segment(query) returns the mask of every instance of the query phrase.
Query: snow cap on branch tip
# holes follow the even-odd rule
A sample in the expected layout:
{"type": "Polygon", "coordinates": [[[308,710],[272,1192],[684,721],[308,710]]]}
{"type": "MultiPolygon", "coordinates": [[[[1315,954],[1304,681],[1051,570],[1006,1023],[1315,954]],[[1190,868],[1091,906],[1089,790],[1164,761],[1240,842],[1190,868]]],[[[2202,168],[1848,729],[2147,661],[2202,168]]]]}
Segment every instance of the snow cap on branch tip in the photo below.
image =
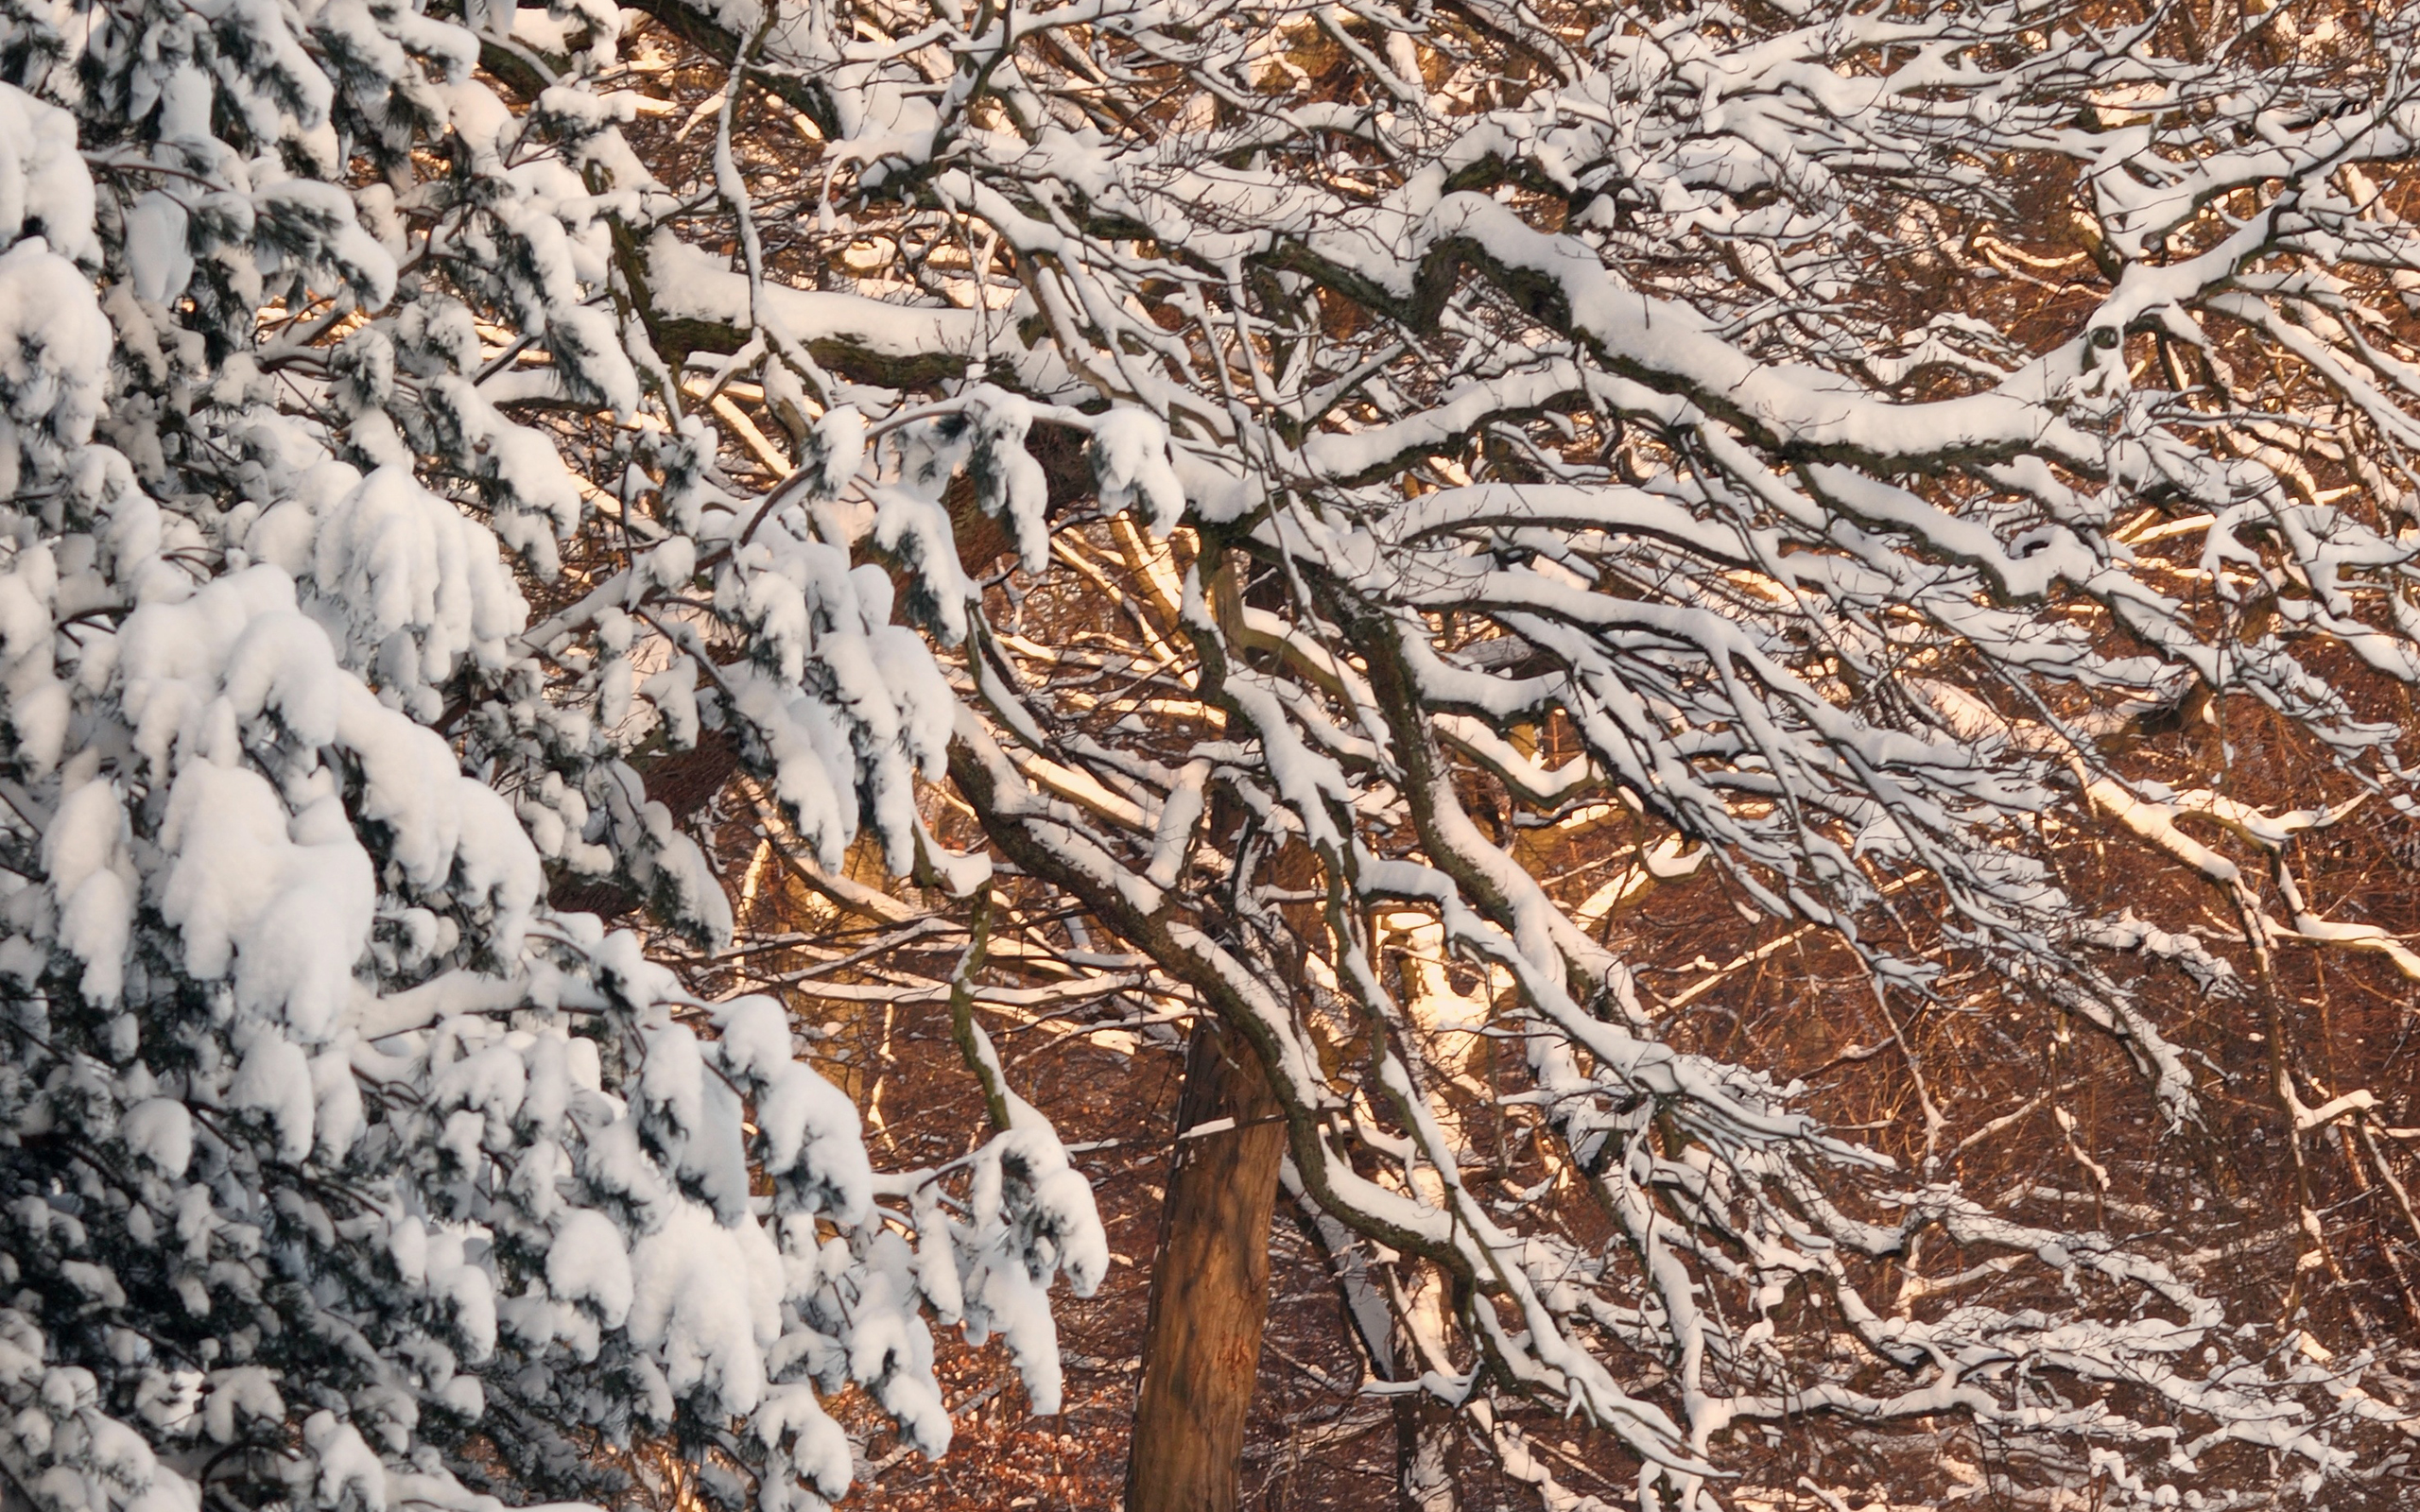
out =
{"type": "Polygon", "coordinates": [[[1042,572],[1048,560],[1047,478],[1040,463],[1025,448],[1033,419],[1032,404],[1023,397],[984,383],[970,388],[961,400],[974,440],[969,463],[979,507],[994,518],[1006,518],[1013,531],[1020,559],[1028,572],[1042,572]]]}
{"type": "Polygon", "coordinates": [[[91,176],[78,148],[76,120],[68,112],[31,96],[13,85],[0,81],[0,248],[31,234],[40,234],[57,253],[95,269],[103,260],[95,231],[95,197],[91,176]]]}
{"type": "Polygon", "coordinates": [[[827,499],[838,497],[862,468],[866,451],[866,428],[863,414],[853,404],[841,404],[825,412],[806,435],[800,463],[804,486],[811,498],[827,499]]]}
{"type": "Polygon", "coordinates": [[[1186,500],[1170,461],[1170,438],[1163,421],[1149,410],[1119,405],[1094,419],[1088,454],[1095,472],[1102,508],[1108,513],[1132,508],[1143,513],[1153,537],[1165,539],[1181,521],[1186,500]]]}

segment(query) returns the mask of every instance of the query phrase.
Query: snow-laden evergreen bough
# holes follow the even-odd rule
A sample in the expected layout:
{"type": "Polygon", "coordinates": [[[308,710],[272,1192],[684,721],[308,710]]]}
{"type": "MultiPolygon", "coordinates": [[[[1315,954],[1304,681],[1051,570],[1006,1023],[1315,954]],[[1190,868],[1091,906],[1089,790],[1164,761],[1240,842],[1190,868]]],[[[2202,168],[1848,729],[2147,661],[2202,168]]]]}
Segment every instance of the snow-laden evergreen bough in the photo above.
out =
{"type": "Polygon", "coordinates": [[[643,740],[683,748],[747,712],[795,743],[776,754],[784,797],[816,809],[836,850],[868,815],[898,848],[918,843],[902,793],[941,761],[953,701],[922,640],[890,623],[891,578],[776,521],[755,530],[701,477],[694,429],[617,433],[679,494],[633,570],[675,594],[709,573],[747,631],[733,664],[711,669],[695,632],[637,667],[629,610],[663,615],[614,582],[571,632],[531,624],[522,586],[558,583],[561,550],[601,518],[548,435],[505,416],[481,382],[518,343],[543,344],[553,401],[637,427],[639,382],[600,287],[603,227],[581,185],[600,120],[578,93],[521,120],[470,76],[475,36],[415,11],[342,3],[304,14],[274,5],[10,9],[0,30],[0,656],[6,656],[0,958],[0,1479],[54,1512],[265,1504],[381,1507],[626,1496],[632,1445],[674,1447],[719,1502],[815,1509],[851,1485],[852,1445],[823,1402],[859,1387],[927,1454],[949,1443],[928,1319],[1005,1336],[1038,1410],[1056,1411],[1059,1367],[1046,1292],[1060,1275],[1089,1291],[1107,1261],[1090,1194],[1044,1121],[1022,1106],[954,1172],[874,1173],[853,1105],[801,1057],[786,1009],[762,995],[701,1001],[631,933],[547,906],[548,867],[652,896],[657,918],[714,943],[732,921],[704,853],[620,758],[643,740]],[[412,153],[442,138],[450,167],[415,182],[412,153]]]}
{"type": "MultiPolygon", "coordinates": [[[[1882,990],[1921,1002],[1943,950],[1959,949],[2127,1045],[2172,1121],[2195,1116],[2194,1072],[2103,970],[2137,951],[2225,995],[2258,990],[2199,939],[2087,912],[2059,887],[2037,813],[2111,816],[2221,891],[2256,963],[2293,940],[2404,955],[2390,936],[2308,911],[2281,854],[2329,805],[2278,815],[2121,775],[2119,743],[2255,698],[2306,729],[2350,782],[2397,791],[2406,774],[2368,683],[2420,677],[2409,596],[2420,252],[2386,188],[2413,151],[2406,13],[2276,9],[2215,41],[2174,14],[1996,4],[1651,9],[1169,4],[467,7],[0,5],[0,413],[15,547],[1,583],[9,852],[6,1470],[53,1505],[611,1495],[619,1446],[666,1440],[706,1464],[705,1493],[809,1506],[844,1489],[849,1452],[817,1394],[856,1381],[926,1450],[947,1438],[923,1315],[1003,1332],[1045,1409],[1057,1390],[1044,1286],[1106,1263],[1083,1184],[971,1024],[964,1038],[1002,1130],[958,1173],[870,1174],[848,1103],[795,1058],[786,1017],[763,998],[699,1003],[631,936],[546,907],[553,882],[592,877],[709,944],[732,927],[709,858],[639,773],[641,754],[719,743],[755,785],[768,835],[854,905],[892,917],[837,871],[857,839],[946,894],[982,893],[987,864],[937,842],[918,785],[944,775],[1022,874],[1073,897],[1132,954],[1063,948],[1068,999],[1216,1013],[1251,1041],[1287,1110],[1291,1175],[1354,1276],[1442,1277],[1380,1288],[1408,1334],[1400,1386],[1446,1400],[1555,1507],[1588,1504],[1524,1438],[1515,1408],[1541,1401],[1619,1436],[1647,1506],[1716,1504],[1727,1430],[1815,1413],[1874,1424],[1959,1418],[2074,1444],[2108,1499],[2173,1505],[2235,1442],[2274,1452],[2273,1483],[2320,1491],[2389,1409],[2315,1350],[2273,1358],[2174,1269],[2089,1232],[2023,1222],[1818,1129],[1766,1075],[1673,1050],[1601,921],[1654,875],[1713,864],[1753,902],[1856,939],[1882,990]],[[1481,1167],[1470,1046],[1501,1042],[1552,1179],[1596,1198],[1616,1237],[1584,1241],[1481,1167]],[[1518,840],[1617,812],[1671,837],[1581,897],[1534,878],[1518,840]],[[1052,645],[1024,633],[1018,599],[1072,572],[1115,596],[1128,641],[1052,645]],[[2177,821],[2211,819],[2280,855],[2270,893],[2177,821]],[[2038,284],[2048,316],[1991,300],[2038,284]]],[[[2280,1078],[2293,1138],[2368,1106],[2280,1078]]]]}

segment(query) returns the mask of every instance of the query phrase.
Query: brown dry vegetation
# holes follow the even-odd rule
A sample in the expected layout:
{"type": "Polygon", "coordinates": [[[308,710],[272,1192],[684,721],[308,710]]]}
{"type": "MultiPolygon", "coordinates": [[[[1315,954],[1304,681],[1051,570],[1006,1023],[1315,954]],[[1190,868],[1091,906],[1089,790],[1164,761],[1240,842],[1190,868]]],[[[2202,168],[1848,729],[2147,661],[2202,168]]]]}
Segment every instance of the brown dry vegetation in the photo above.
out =
{"type": "MultiPolygon", "coordinates": [[[[1857,958],[1824,932],[1749,917],[1714,872],[1652,886],[1601,926],[1637,966],[1674,1042],[1806,1080],[1815,1112],[1913,1166],[1925,1160],[1927,1096],[1941,1116],[1938,1176],[2038,1221],[2092,1227],[2192,1258],[2204,1285],[2251,1321],[2301,1320],[2315,1338],[2379,1351],[2387,1389],[2420,1371],[2420,1246],[2393,1181],[2411,1179],[2405,1125],[2420,1122],[2420,1064],[2410,1056],[2414,991],[2381,956],[2311,949],[2281,953],[2264,1030],[2166,969],[2134,970],[2124,985],[2201,1065],[2206,1125],[2166,1130],[2144,1079],[2117,1045],[1947,955],[1943,1006],[1895,1012],[1876,997],[1857,958]],[[2308,1147],[2301,1180],[2325,1225],[2322,1267],[2297,1278],[2296,1169],[2271,1083],[2280,1055],[2310,1094],[2367,1086],[2382,1100],[2376,1122],[2341,1121],[2308,1147]]],[[[959,1434],[947,1458],[933,1463],[895,1447],[871,1405],[852,1400],[841,1419],[866,1442],[860,1506],[919,1511],[1118,1505],[1161,1197],[1183,1067],[1183,1022],[1120,1028],[1139,1012],[1112,1004],[1056,1020],[986,1013],[1015,1088],[1081,1145],[1115,1261],[1099,1295],[1057,1309],[1070,1384],[1061,1416],[1034,1418],[1003,1352],[942,1335],[940,1371],[959,1434]]],[[[887,1166],[940,1164],[967,1152],[986,1130],[980,1091],[951,1040],[948,1005],[931,996],[966,944],[942,894],[894,888],[910,905],[936,907],[934,933],[802,984],[783,979],[897,936],[902,926],[849,913],[786,867],[737,780],[712,797],[716,843],[742,923],[743,963],[701,968],[718,987],[777,985],[824,1039],[819,1063],[867,1110],[869,1144],[887,1166]],[[817,983],[860,988],[912,983],[898,1003],[820,997],[817,983]]],[[[1321,1246],[1282,1199],[1271,1243],[1271,1298],[1245,1453],[1245,1505],[1276,1509],[1395,1505],[1396,1418],[1384,1400],[1356,1395],[1368,1370],[1321,1246]]],[[[1729,1447],[1746,1480],[1784,1507],[1802,1475],[1847,1496],[1905,1506],[1973,1481],[1989,1507],[2033,1449],[1945,1421],[1921,1434],[1759,1435],[1729,1447]]],[[[2420,824],[2360,811],[2291,852],[2310,902],[2332,917],[2420,934],[2420,824]]],[[[2053,849],[2066,884],[2086,899],[2201,932],[2221,951],[2238,928],[2221,898],[2121,829],[2066,832],[2053,849]]],[[[2231,708],[2224,764],[2213,724],[2145,743],[2139,769],[2178,782],[2223,765],[2230,793],[2272,810],[2310,787],[2314,756],[2273,718],[2231,708]]],[[[1574,905],[1646,838],[1625,819],[1525,839],[1521,854],[1574,905]]],[[[1055,644],[1124,641],[1133,629],[1085,575],[1028,587],[1026,627],[1055,644]]],[[[1568,1485],[1614,1500],[1629,1489],[1582,1435],[1543,1418],[1532,1434],[1568,1485]]],[[[1106,934],[1034,888],[995,928],[1071,950],[1106,934]]],[[[1467,1507],[1520,1506],[1530,1498],[1468,1443],[1456,1466],[1467,1507]]],[[[1526,1189],[1548,1173],[1517,1132],[1499,1129],[1500,1182],[1526,1189]]],[[[1543,1197],[1575,1238],[1611,1234],[1567,1181],[1543,1197]]],[[[936,792],[929,816],[951,844],[980,844],[960,810],[936,792]]],[[[2338,1490],[2338,1508],[2401,1505],[2393,1484],[2338,1490]]],[[[1913,908],[1897,919],[1915,951],[1938,946],[1913,908]]],[[[994,952],[994,980],[1035,983],[1037,976],[994,952]]],[[[1119,569],[1115,544],[1094,539],[1096,571],[1119,569]]],[[[1957,1256],[1926,1254],[1926,1272],[1962,1270],[1957,1256]]]]}

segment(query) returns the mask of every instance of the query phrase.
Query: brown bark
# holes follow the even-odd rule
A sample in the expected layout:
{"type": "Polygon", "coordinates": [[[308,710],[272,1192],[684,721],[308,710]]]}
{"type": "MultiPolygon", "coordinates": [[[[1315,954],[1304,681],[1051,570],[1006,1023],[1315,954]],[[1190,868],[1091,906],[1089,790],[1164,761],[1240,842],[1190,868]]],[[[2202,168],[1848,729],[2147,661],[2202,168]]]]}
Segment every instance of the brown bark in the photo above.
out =
{"type": "Polygon", "coordinates": [[[1234,1119],[1233,1128],[1180,1140],[1171,1162],[1152,1283],[1126,1490],[1127,1512],[1232,1512],[1238,1504],[1241,1452],[1268,1301],[1270,1226],[1286,1135],[1278,1103],[1253,1049],[1204,1014],[1193,1033],[1177,1122],[1181,1133],[1221,1119],[1234,1119]]]}

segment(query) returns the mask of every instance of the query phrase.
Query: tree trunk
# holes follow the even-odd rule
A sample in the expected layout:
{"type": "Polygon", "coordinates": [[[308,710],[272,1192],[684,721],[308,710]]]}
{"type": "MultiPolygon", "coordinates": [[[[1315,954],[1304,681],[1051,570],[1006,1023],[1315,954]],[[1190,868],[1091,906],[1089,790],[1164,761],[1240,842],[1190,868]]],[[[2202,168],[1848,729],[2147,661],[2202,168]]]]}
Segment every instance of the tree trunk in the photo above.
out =
{"type": "Polygon", "coordinates": [[[1156,1256],[1126,1489],[1127,1512],[1231,1512],[1237,1506],[1244,1429],[1253,1391],[1268,1299],[1270,1227],[1285,1138],[1277,1102],[1253,1049],[1204,1013],[1192,1034],[1178,1119],[1179,1132],[1230,1118],[1235,1126],[1180,1141],[1172,1159],[1156,1256]]]}
{"type": "MultiPolygon", "coordinates": [[[[1455,1412],[1425,1392],[1395,1398],[1399,1512],[1459,1512],[1461,1503],[1452,1463],[1455,1435],[1455,1412]]],[[[1419,1380],[1425,1368],[1446,1369],[1447,1362],[1436,1354],[1445,1334],[1447,1281],[1433,1263],[1417,1262],[1398,1266],[1396,1274],[1405,1282],[1405,1314],[1395,1353],[1400,1363],[1398,1380],[1419,1380]]]]}
{"type": "Polygon", "coordinates": [[[1401,1512],[1459,1512],[1461,1504],[1452,1461],[1454,1424],[1452,1410],[1424,1392],[1395,1397],[1393,1406],[1397,1452],[1397,1505],[1401,1512]]]}
{"type": "MultiPolygon", "coordinates": [[[[1408,1327],[1400,1329],[1362,1257],[1355,1250],[1349,1230],[1308,1200],[1290,1164],[1281,1167],[1281,1185],[1293,1202],[1306,1238],[1322,1252],[1353,1332],[1366,1352],[1374,1378],[1393,1383],[1420,1379],[1426,1355],[1408,1327]]],[[[1459,1512],[1461,1504],[1453,1463],[1455,1414],[1425,1391],[1394,1396],[1392,1405],[1396,1448],[1398,1512],[1459,1512]]],[[[1426,1321],[1436,1316],[1438,1286],[1415,1289],[1410,1297],[1415,1320],[1426,1321]]]]}

